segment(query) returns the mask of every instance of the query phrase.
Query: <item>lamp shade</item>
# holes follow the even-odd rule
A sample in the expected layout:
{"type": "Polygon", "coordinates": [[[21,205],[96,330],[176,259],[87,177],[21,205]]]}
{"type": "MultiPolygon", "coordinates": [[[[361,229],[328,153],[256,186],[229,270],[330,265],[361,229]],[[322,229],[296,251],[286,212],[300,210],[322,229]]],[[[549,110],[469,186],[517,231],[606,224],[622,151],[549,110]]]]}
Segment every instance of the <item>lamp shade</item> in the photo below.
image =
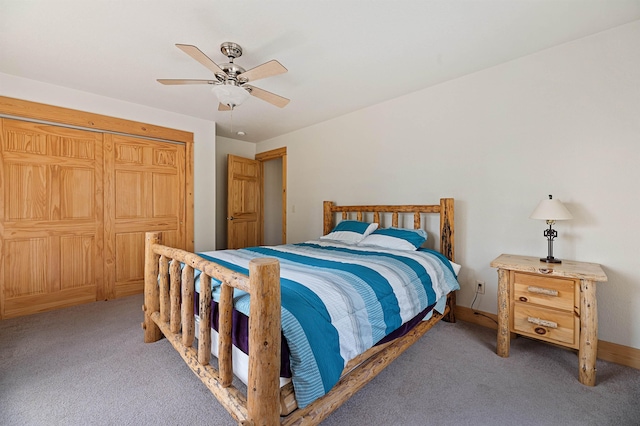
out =
{"type": "Polygon", "coordinates": [[[553,199],[551,194],[548,199],[542,200],[530,216],[531,219],[536,219],[552,221],[564,220],[568,220],[573,218],[571,214],[559,199],[553,199]]]}
{"type": "Polygon", "coordinates": [[[213,87],[213,91],[217,97],[220,103],[226,105],[232,109],[240,105],[250,96],[249,92],[245,89],[241,87],[233,85],[225,85],[221,84],[213,87]]]}

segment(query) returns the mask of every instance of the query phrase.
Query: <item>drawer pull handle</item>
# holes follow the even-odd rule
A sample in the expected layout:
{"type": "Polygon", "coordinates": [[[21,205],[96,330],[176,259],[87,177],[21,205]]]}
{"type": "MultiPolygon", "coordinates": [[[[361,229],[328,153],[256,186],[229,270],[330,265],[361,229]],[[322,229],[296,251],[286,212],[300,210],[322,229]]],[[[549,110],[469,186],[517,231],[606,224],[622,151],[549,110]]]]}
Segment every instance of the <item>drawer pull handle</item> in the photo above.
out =
{"type": "Polygon", "coordinates": [[[525,297],[521,296],[520,298],[519,296],[519,300],[522,302],[528,302],[528,299],[525,297]]]}
{"type": "MultiPolygon", "coordinates": [[[[545,320],[538,318],[532,317],[528,317],[527,320],[530,323],[550,328],[557,328],[558,326],[556,322],[545,320]]],[[[537,330],[537,327],[535,331],[539,334],[537,330]]]]}
{"type": "Polygon", "coordinates": [[[549,289],[538,287],[532,286],[528,286],[528,291],[532,293],[542,294],[557,297],[558,295],[558,291],[553,289],[549,289]]]}
{"type": "Polygon", "coordinates": [[[536,327],[534,330],[537,334],[542,335],[546,334],[546,329],[542,327],[536,327]]]}

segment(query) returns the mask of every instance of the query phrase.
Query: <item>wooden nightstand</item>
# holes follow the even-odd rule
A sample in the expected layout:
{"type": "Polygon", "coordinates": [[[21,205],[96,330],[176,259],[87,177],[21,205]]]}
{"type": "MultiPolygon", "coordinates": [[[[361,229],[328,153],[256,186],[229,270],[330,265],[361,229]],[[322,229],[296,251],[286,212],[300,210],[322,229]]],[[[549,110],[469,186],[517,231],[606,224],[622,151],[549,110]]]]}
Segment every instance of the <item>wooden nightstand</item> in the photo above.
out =
{"type": "Polygon", "coordinates": [[[596,282],[606,282],[607,277],[599,264],[564,260],[559,264],[548,264],[535,257],[503,254],[491,262],[491,267],[498,268],[498,322],[497,355],[504,357],[509,357],[510,339],[510,332],[579,350],[579,380],[583,385],[594,386],[596,381],[597,321],[596,282]]]}

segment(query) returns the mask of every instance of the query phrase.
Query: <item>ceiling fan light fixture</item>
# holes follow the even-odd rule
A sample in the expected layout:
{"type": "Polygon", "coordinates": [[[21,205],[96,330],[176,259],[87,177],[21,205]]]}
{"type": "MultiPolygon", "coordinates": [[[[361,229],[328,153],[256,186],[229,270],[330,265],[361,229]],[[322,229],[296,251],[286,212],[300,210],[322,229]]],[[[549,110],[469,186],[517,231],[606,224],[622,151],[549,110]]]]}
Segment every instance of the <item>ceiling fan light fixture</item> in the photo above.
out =
{"type": "Polygon", "coordinates": [[[242,48],[234,42],[226,42],[221,44],[221,51],[230,62],[218,65],[199,49],[195,46],[184,44],[175,44],[178,48],[204,66],[215,75],[215,79],[157,79],[159,83],[166,85],[213,84],[213,91],[219,100],[218,111],[229,111],[242,104],[250,95],[269,103],[281,109],[289,103],[289,99],[247,84],[264,78],[286,73],[287,69],[276,60],[270,60],[247,71],[242,67],[234,63],[234,59],[242,56],[242,48]]]}
{"type": "Polygon", "coordinates": [[[233,85],[228,85],[223,84],[219,85],[215,85],[212,90],[217,97],[220,103],[226,105],[232,109],[240,105],[249,98],[250,94],[247,90],[241,87],[233,85]]]}

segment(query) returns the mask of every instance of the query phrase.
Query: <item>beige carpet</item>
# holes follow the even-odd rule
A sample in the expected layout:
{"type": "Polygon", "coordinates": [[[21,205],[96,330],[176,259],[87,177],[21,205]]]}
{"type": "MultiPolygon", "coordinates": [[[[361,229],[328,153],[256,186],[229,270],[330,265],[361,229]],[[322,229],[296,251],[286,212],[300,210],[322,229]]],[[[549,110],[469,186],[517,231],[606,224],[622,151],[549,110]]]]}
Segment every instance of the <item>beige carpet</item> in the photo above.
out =
{"type": "MultiPolygon", "coordinates": [[[[142,295],[107,302],[101,302],[0,322],[0,425],[234,425],[233,421],[186,366],[166,341],[149,344],[142,343],[142,295]]],[[[328,418],[322,425],[640,425],[640,371],[599,360],[597,387],[585,387],[577,382],[577,356],[573,352],[521,338],[512,341],[511,356],[505,360],[495,355],[495,331],[459,321],[455,324],[440,323],[379,376],[328,418]]]]}

